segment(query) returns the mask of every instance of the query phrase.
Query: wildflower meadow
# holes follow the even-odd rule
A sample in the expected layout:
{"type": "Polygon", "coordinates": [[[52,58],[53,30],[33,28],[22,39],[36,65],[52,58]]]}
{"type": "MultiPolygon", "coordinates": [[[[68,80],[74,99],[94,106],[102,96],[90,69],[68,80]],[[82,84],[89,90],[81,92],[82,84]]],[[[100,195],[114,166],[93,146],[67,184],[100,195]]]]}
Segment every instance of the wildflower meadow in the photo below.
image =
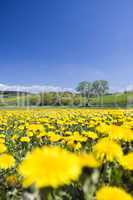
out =
{"type": "Polygon", "coordinates": [[[110,200],[114,199],[121,200],[133,200],[133,191],[132,189],[133,181],[133,110],[85,109],[46,109],[20,110],[15,110],[1,110],[0,113],[0,199],[5,200],[9,199],[14,200],[26,199],[47,200],[110,200]]]}

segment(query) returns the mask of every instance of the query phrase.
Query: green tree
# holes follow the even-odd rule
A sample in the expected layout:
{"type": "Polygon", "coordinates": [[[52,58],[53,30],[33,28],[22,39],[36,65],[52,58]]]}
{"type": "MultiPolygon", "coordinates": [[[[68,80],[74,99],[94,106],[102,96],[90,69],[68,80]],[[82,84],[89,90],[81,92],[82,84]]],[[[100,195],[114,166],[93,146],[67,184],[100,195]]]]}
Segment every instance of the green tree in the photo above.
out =
{"type": "Polygon", "coordinates": [[[79,83],[76,89],[76,91],[81,92],[79,93],[83,96],[89,97],[91,95],[92,91],[92,84],[91,83],[86,81],[83,81],[79,83]]]}
{"type": "Polygon", "coordinates": [[[109,85],[108,81],[104,80],[97,80],[93,82],[92,86],[92,90],[93,94],[97,96],[101,96],[105,94],[109,91],[109,85]]]}

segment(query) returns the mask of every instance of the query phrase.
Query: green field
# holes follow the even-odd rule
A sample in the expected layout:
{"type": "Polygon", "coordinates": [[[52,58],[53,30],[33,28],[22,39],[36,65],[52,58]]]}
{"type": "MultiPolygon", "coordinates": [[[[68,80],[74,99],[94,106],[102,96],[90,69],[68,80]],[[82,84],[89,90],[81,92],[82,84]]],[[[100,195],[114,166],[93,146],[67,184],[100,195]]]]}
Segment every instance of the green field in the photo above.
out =
{"type": "Polygon", "coordinates": [[[133,92],[129,92],[131,93],[118,93],[110,95],[106,95],[102,97],[92,98],[91,98],[89,102],[91,104],[89,105],[96,106],[112,107],[119,107],[117,106],[124,107],[132,107],[133,105],[133,92]]]}
{"type": "Polygon", "coordinates": [[[56,104],[57,102],[56,97],[50,94],[49,96],[44,96],[43,102],[41,104],[39,101],[39,96],[35,94],[25,95],[27,96],[21,96],[21,94],[18,98],[16,95],[12,96],[13,95],[7,95],[2,98],[1,96],[0,101],[0,106],[3,107],[21,107],[29,105],[30,106],[37,106],[41,107],[48,106],[55,106],[77,107],[115,107],[113,108],[121,107],[128,108],[133,107],[133,92],[129,92],[125,93],[118,93],[105,95],[101,97],[95,97],[87,98],[78,96],[80,95],[72,96],[66,96],[62,98],[61,104],[56,104]]]}

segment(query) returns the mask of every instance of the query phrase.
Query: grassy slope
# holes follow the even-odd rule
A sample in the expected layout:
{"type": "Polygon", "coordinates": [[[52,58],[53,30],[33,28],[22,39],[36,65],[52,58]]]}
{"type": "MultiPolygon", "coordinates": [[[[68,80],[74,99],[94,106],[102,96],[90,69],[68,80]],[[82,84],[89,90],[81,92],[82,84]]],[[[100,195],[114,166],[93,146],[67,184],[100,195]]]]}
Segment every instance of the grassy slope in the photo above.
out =
{"type": "Polygon", "coordinates": [[[119,93],[110,95],[106,95],[101,98],[91,98],[90,100],[90,104],[96,106],[94,105],[101,106],[116,106],[114,107],[121,106],[129,106],[127,107],[133,106],[133,92],[129,92],[131,93],[119,93]]]}

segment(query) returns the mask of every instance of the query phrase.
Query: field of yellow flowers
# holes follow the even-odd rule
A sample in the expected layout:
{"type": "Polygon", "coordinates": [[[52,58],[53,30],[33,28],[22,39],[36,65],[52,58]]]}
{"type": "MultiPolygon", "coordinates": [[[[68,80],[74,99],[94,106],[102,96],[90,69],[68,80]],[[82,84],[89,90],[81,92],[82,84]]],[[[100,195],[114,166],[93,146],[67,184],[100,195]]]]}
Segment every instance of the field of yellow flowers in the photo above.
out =
{"type": "Polygon", "coordinates": [[[56,200],[133,200],[133,110],[78,109],[36,109],[32,110],[1,110],[0,113],[0,200],[56,200]]]}

